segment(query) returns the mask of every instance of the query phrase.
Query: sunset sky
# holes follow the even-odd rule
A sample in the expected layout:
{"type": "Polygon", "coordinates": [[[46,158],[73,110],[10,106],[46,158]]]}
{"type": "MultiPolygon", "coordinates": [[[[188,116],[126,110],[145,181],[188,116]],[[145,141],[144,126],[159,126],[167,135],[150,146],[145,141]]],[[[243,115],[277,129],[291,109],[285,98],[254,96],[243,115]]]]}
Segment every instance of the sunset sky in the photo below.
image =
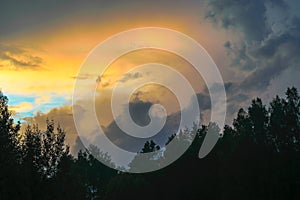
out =
{"type": "MultiPolygon", "coordinates": [[[[300,40],[300,3],[296,0],[274,0],[270,1],[250,0],[245,0],[237,2],[233,0],[207,0],[149,1],[145,0],[135,1],[32,1],[12,1],[0,0],[0,87],[9,100],[10,109],[14,111],[16,119],[42,124],[47,117],[52,118],[64,125],[68,134],[67,138],[70,144],[75,145],[76,141],[76,131],[74,127],[71,107],[75,78],[85,78],[76,76],[81,65],[92,49],[101,42],[113,35],[129,29],[147,27],[162,27],[179,31],[198,41],[212,57],[219,69],[225,83],[227,98],[227,123],[231,122],[233,115],[239,108],[249,104],[252,98],[259,96],[265,101],[269,101],[277,94],[282,95],[288,86],[294,86],[300,88],[300,70],[299,66],[300,40]]],[[[100,108],[105,115],[98,114],[108,131],[113,131],[113,119],[108,109],[110,104],[108,99],[115,82],[123,78],[132,79],[139,78],[138,74],[124,77],[124,73],[133,66],[155,61],[169,65],[189,77],[199,96],[204,111],[209,111],[206,88],[201,78],[194,74],[189,63],[170,53],[161,51],[146,50],[124,56],[114,62],[103,78],[101,85],[98,89],[102,95],[96,99],[96,107],[100,108]]],[[[169,100],[173,98],[164,88],[148,87],[144,91],[152,91],[151,95],[145,92],[137,98],[143,102],[155,102],[159,97],[162,104],[168,105],[169,100]]],[[[168,110],[168,116],[178,111],[176,101],[168,110]]],[[[124,81],[124,86],[131,83],[124,81]]]]}

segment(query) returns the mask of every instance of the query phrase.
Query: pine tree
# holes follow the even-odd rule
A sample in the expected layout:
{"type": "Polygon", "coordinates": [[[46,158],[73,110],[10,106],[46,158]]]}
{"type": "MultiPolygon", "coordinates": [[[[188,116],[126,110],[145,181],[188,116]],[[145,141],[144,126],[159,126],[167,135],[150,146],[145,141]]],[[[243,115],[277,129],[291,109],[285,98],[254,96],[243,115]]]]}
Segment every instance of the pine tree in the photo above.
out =
{"type": "Polygon", "coordinates": [[[18,167],[20,164],[20,149],[18,143],[18,133],[20,129],[20,121],[15,124],[11,113],[8,109],[8,99],[0,90],[0,199],[17,198],[16,196],[18,195],[14,190],[18,177],[18,167]]]}

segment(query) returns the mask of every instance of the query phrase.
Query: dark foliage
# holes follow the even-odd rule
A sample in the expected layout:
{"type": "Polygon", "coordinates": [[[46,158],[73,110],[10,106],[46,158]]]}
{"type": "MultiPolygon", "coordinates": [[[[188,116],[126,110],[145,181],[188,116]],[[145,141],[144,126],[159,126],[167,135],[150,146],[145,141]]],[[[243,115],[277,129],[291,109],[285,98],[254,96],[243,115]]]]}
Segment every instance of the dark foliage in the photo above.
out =
{"type": "MultiPolygon", "coordinates": [[[[286,98],[275,97],[269,105],[264,105],[260,98],[253,100],[249,108],[239,110],[232,126],[226,125],[219,141],[211,153],[203,159],[198,159],[198,153],[207,130],[206,126],[190,130],[185,130],[178,136],[174,135],[170,137],[166,144],[171,141],[180,142],[187,139],[190,134],[197,134],[188,150],[177,161],[165,168],[151,173],[137,174],[121,173],[102,164],[98,159],[104,159],[113,166],[109,156],[93,146],[78,153],[77,158],[69,154],[69,147],[64,145],[65,133],[58,125],[57,129],[52,121],[47,121],[47,127],[45,131],[40,130],[36,125],[28,126],[24,133],[20,133],[20,123],[15,123],[7,107],[8,99],[0,92],[0,199],[273,199],[300,199],[300,96],[295,88],[287,88],[286,98]]],[[[148,141],[129,165],[135,167],[142,164],[155,165],[157,161],[140,162],[139,154],[148,152],[159,151],[160,147],[153,141],[148,141]]],[[[156,159],[162,162],[169,156],[167,151],[164,155],[158,155],[156,159]]]]}

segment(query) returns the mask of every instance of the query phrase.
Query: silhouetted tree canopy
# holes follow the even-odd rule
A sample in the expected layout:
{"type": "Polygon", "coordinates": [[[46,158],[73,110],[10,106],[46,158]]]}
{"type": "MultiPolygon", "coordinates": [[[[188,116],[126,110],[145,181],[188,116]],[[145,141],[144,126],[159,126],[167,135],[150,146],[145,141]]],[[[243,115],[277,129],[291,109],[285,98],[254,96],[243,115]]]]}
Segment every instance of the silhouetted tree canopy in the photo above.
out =
{"type": "Polygon", "coordinates": [[[140,174],[131,174],[112,169],[97,160],[104,160],[110,167],[117,168],[107,153],[95,146],[91,146],[87,149],[82,149],[75,157],[69,153],[69,148],[65,143],[65,131],[51,120],[46,121],[46,130],[42,130],[36,125],[32,124],[27,126],[24,132],[20,131],[21,122],[14,122],[13,116],[8,109],[8,99],[0,91],[0,199],[121,199],[262,199],[300,199],[300,97],[295,87],[287,89],[285,97],[276,96],[269,104],[264,104],[261,99],[257,98],[252,101],[248,108],[241,108],[237,113],[232,125],[225,126],[217,144],[210,154],[202,159],[198,159],[198,153],[209,126],[214,126],[214,123],[199,126],[195,124],[194,128],[182,130],[177,134],[170,135],[165,147],[160,147],[153,140],[148,141],[131,162],[128,170],[145,166],[160,165],[168,160],[176,149],[168,150],[168,145],[171,141],[177,144],[192,142],[189,148],[180,158],[170,165],[155,172],[140,174]],[[154,152],[148,159],[142,159],[140,154],[154,152]],[[195,135],[194,141],[190,139],[195,135]]]}

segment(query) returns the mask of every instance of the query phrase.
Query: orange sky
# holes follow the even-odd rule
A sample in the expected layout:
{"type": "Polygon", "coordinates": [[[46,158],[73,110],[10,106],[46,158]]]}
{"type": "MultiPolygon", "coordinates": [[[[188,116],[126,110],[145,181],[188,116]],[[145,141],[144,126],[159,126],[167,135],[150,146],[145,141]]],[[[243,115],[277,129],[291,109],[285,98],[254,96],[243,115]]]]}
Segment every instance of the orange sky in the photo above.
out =
{"type": "MultiPolygon", "coordinates": [[[[53,17],[42,25],[25,28],[19,32],[15,32],[10,35],[5,35],[1,40],[4,45],[16,46],[25,50],[28,55],[41,58],[43,61],[38,68],[27,67],[26,69],[15,66],[7,61],[0,59],[0,64],[5,66],[1,69],[0,78],[0,84],[3,91],[8,94],[20,95],[12,104],[11,108],[17,112],[21,112],[22,117],[29,113],[31,116],[39,111],[46,112],[55,107],[59,107],[71,103],[72,95],[74,84],[74,80],[82,63],[91,50],[98,44],[114,34],[127,30],[139,27],[146,27],[151,26],[168,28],[179,31],[191,37],[199,42],[211,55],[215,60],[216,63],[224,63],[224,53],[223,44],[228,35],[226,32],[220,32],[214,28],[212,24],[200,20],[204,14],[200,3],[194,3],[186,4],[182,2],[175,4],[160,3],[149,3],[143,4],[115,4],[101,8],[101,6],[93,11],[81,10],[72,14],[70,10],[63,18],[59,18],[53,17]],[[35,101],[22,101],[21,97],[25,95],[34,96],[35,101]],[[56,103],[56,98],[62,98],[65,100],[60,100],[56,103]]],[[[110,76],[120,77],[124,72],[124,66],[114,66],[110,76]]],[[[18,60],[27,59],[19,55],[15,55],[18,60]]],[[[221,71],[224,75],[232,73],[221,69],[221,71]]],[[[117,64],[124,64],[121,59],[117,64]]],[[[185,65],[183,62],[183,66],[182,70],[184,71],[185,65]]],[[[131,56],[131,60],[137,60],[131,56]]],[[[127,59],[127,62],[133,62],[127,59]]],[[[185,73],[189,73],[188,69],[185,73]]]]}

